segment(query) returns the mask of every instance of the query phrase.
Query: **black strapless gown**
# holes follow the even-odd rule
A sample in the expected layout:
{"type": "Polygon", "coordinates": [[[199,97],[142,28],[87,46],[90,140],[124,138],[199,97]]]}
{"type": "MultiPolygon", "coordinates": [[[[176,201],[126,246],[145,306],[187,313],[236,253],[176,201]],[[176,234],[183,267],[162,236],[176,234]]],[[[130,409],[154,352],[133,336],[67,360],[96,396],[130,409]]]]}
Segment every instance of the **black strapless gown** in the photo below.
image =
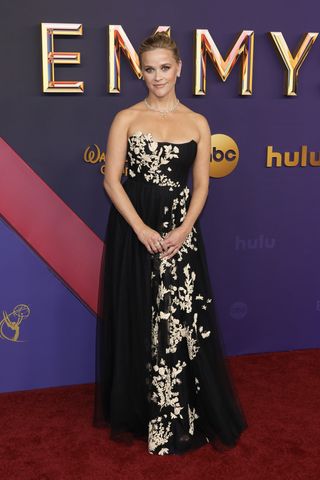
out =
{"type": "MultiPolygon", "coordinates": [[[[146,439],[149,454],[181,454],[209,443],[217,449],[222,450],[235,446],[247,423],[232,381],[216,318],[204,244],[198,219],[178,252],[168,260],[159,258],[159,254],[151,254],[139,240],[131,227],[112,204],[109,214],[101,272],[101,284],[97,325],[96,362],[96,378],[94,427],[109,427],[111,440],[130,442],[135,438],[146,439]]],[[[197,153],[197,143],[193,140],[185,143],[157,142],[150,133],[137,132],[128,138],[128,176],[122,185],[138,213],[146,224],[159,232],[162,236],[182,223],[192,198],[187,183],[188,173],[197,153]]]]}

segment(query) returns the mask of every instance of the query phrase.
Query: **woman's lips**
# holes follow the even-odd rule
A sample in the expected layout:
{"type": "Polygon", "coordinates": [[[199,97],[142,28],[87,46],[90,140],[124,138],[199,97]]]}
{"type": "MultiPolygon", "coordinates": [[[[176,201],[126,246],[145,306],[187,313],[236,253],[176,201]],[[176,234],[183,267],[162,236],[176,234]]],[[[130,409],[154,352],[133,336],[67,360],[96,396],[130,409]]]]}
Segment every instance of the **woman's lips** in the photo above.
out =
{"type": "Polygon", "coordinates": [[[156,84],[155,86],[156,88],[165,86],[165,84],[161,84],[160,86],[160,84],[156,84]]]}

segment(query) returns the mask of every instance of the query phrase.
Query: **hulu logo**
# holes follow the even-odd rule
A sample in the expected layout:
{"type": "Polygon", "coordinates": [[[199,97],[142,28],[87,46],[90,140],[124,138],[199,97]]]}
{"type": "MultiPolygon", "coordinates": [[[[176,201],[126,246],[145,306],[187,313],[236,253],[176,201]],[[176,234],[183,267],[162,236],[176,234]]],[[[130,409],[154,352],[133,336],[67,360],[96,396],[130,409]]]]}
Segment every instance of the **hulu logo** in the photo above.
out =
{"type": "Polygon", "coordinates": [[[260,234],[259,237],[249,238],[242,238],[238,236],[240,235],[236,235],[235,242],[235,250],[244,250],[242,251],[250,250],[273,249],[275,246],[276,241],[275,238],[271,238],[267,237],[263,234],[260,234]]]}
{"type": "Polygon", "coordinates": [[[280,167],[284,166],[289,167],[307,167],[305,166],[320,167],[320,152],[308,151],[307,145],[302,145],[300,151],[288,152],[286,151],[282,153],[280,152],[274,151],[272,146],[267,146],[267,152],[266,167],[280,167]]]}

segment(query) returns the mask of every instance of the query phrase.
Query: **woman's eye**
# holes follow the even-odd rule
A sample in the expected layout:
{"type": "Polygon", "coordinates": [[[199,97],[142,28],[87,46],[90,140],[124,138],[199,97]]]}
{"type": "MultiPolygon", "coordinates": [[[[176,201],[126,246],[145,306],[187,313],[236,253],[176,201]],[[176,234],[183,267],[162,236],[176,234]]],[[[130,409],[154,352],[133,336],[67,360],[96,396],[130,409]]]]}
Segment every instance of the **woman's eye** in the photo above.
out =
{"type": "MultiPolygon", "coordinates": [[[[144,70],[148,73],[153,70],[153,69],[149,67],[144,70]]],[[[164,66],[161,68],[166,70],[170,68],[169,66],[164,66]]]]}

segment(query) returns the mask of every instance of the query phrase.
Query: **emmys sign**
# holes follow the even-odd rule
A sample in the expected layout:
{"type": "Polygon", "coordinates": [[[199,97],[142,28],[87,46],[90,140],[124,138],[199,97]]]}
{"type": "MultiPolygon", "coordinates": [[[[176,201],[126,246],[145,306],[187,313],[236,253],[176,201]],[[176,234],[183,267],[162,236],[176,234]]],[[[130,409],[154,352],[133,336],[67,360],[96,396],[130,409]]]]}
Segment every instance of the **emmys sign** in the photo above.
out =
{"type": "MultiPolygon", "coordinates": [[[[243,30],[238,36],[224,58],[221,54],[208,29],[195,29],[194,34],[194,62],[193,95],[206,95],[206,87],[207,57],[209,57],[221,80],[225,83],[239,58],[243,64],[240,70],[241,90],[240,95],[245,96],[252,95],[253,64],[254,48],[254,32],[250,30],[243,30]]],[[[84,82],[80,80],[66,81],[55,79],[55,64],[80,64],[80,52],[55,52],[54,47],[54,37],[58,35],[83,35],[83,24],[61,23],[41,23],[42,45],[42,79],[44,93],[84,93],[84,82]]],[[[120,58],[121,52],[125,55],[134,73],[138,79],[142,79],[142,74],[138,55],[121,25],[108,25],[108,57],[109,83],[107,89],[108,93],[120,93],[120,58]]],[[[319,33],[309,32],[303,34],[300,43],[292,54],[281,32],[268,32],[279,58],[286,70],[285,81],[285,96],[296,96],[298,73],[319,33]]],[[[170,26],[160,26],[154,31],[164,31],[170,35],[170,26]]]]}

